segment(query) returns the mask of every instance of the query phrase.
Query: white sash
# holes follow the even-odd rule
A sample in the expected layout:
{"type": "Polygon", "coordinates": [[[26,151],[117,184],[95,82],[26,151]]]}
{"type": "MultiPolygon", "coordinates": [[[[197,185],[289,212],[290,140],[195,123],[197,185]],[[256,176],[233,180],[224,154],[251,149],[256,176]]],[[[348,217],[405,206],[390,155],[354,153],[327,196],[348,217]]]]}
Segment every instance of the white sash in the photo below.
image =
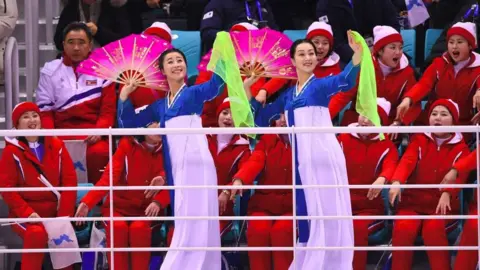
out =
{"type": "Polygon", "coordinates": [[[78,183],[88,183],[88,170],[86,160],[86,151],[87,147],[86,143],[82,140],[65,140],[64,142],[70,156],[72,160],[74,165],[78,183]]]}

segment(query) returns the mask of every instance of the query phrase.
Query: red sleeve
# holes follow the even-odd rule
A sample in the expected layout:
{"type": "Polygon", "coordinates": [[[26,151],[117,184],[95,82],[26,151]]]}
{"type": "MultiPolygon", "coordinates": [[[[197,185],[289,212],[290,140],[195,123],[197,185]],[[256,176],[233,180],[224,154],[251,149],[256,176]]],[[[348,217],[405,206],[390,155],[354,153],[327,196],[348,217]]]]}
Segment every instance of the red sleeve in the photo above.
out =
{"type": "MultiPolygon", "coordinates": [[[[130,143],[127,138],[123,138],[120,142],[118,149],[112,157],[112,160],[108,164],[100,180],[96,183],[95,187],[106,187],[110,186],[110,179],[109,174],[110,167],[113,163],[112,173],[113,177],[112,181],[114,186],[118,183],[121,177],[124,170],[125,164],[126,149],[129,149],[130,143]]],[[[90,190],[81,201],[84,203],[91,209],[101,201],[109,192],[108,190],[90,190]]]]}
{"type": "Polygon", "coordinates": [[[160,204],[160,207],[163,209],[167,207],[170,203],[170,197],[169,190],[162,190],[153,198],[153,202],[154,201],[160,204]]]}
{"type": "Polygon", "coordinates": [[[252,185],[256,177],[261,173],[265,166],[266,156],[266,141],[267,135],[263,135],[261,139],[256,146],[253,152],[248,159],[240,168],[233,178],[242,180],[243,184],[248,185],[252,185]]]}
{"type": "MultiPolygon", "coordinates": [[[[248,166],[248,162],[251,156],[251,152],[249,148],[247,148],[242,154],[242,155],[238,163],[237,170],[237,174],[244,166],[248,166]]],[[[234,177],[232,178],[232,182],[229,183],[232,184],[233,184],[233,179],[237,179],[234,177]]],[[[239,179],[243,181],[242,179],[238,178],[239,179]]],[[[252,182],[253,184],[253,181],[252,182]]]]}
{"type": "MultiPolygon", "coordinates": [[[[457,178],[454,183],[457,184],[465,184],[468,178],[469,172],[476,169],[476,155],[477,151],[476,150],[470,153],[468,146],[465,143],[463,149],[461,149],[461,154],[457,162],[454,164],[454,168],[458,170],[457,178]],[[467,166],[460,170],[458,169],[458,165],[463,166],[467,166]]],[[[451,197],[457,197],[462,188],[446,188],[442,190],[448,192],[453,196],[451,197]]]]}
{"type": "Polygon", "coordinates": [[[407,180],[416,167],[418,159],[419,153],[419,141],[418,136],[414,136],[412,139],[394,172],[391,182],[398,181],[403,184],[406,183],[407,180]]]}
{"type": "Polygon", "coordinates": [[[398,161],[398,153],[397,149],[394,144],[390,141],[389,142],[389,151],[386,156],[382,163],[382,170],[380,174],[380,176],[385,177],[387,180],[388,183],[391,180],[396,168],[398,161]]]}
{"type": "Polygon", "coordinates": [[[330,114],[332,119],[337,116],[338,113],[347,106],[349,102],[353,100],[356,96],[357,94],[358,86],[353,87],[353,88],[346,92],[340,92],[336,94],[330,99],[328,107],[329,107],[330,114]]]}
{"type": "Polygon", "coordinates": [[[267,94],[267,96],[270,96],[274,94],[285,86],[289,81],[290,80],[279,78],[273,78],[271,79],[263,85],[262,89],[266,90],[267,94]]]}
{"type": "Polygon", "coordinates": [[[195,82],[195,85],[201,84],[206,82],[210,80],[212,76],[213,73],[212,72],[204,71],[200,71],[198,75],[195,82]]]}
{"type": "Polygon", "coordinates": [[[54,129],[54,112],[52,111],[45,111],[40,113],[41,119],[42,128],[47,129],[54,129]]]}
{"type": "MultiPolygon", "coordinates": [[[[60,157],[61,159],[61,187],[73,187],[77,186],[77,177],[73,162],[63,142],[62,143],[62,152],[60,157]]],[[[61,194],[59,209],[57,215],[58,217],[67,216],[73,216],[74,214],[77,196],[77,191],[62,191],[61,194]]]]}
{"type": "Polygon", "coordinates": [[[468,174],[470,172],[476,169],[477,163],[477,148],[476,150],[472,152],[467,156],[463,157],[456,162],[453,167],[460,173],[468,174]]]}
{"type": "MultiPolygon", "coordinates": [[[[405,115],[402,121],[403,125],[409,125],[417,119],[422,111],[420,102],[417,102],[412,105],[405,115]]],[[[413,69],[411,73],[407,80],[403,97],[402,98],[406,96],[406,92],[407,94],[411,88],[412,89],[415,84],[416,84],[416,80],[413,71],[413,69]]],[[[394,118],[396,114],[396,110],[395,109],[395,113],[394,118]]]]}
{"type": "MultiPolygon", "coordinates": [[[[0,168],[2,168],[0,171],[0,186],[3,188],[14,188],[18,187],[18,182],[22,176],[18,173],[18,169],[14,159],[13,154],[10,147],[6,147],[3,152],[2,157],[0,161],[0,168]]],[[[22,218],[26,218],[35,212],[22,197],[19,192],[12,191],[14,192],[1,192],[4,201],[8,205],[10,213],[12,213],[16,216],[22,218]]]]}
{"type": "MultiPolygon", "coordinates": [[[[434,87],[434,86],[437,81],[437,66],[436,68],[438,62],[434,62],[433,64],[429,66],[422,76],[419,82],[418,82],[406,93],[405,97],[410,97],[413,103],[417,103],[421,101],[425,96],[427,96],[434,87]]],[[[444,61],[441,58],[440,61],[444,61]]]]}
{"type": "Polygon", "coordinates": [[[106,128],[113,127],[115,122],[116,108],[116,102],[115,83],[110,83],[109,85],[103,88],[101,97],[102,101],[101,107],[96,125],[97,128],[106,128]]]}

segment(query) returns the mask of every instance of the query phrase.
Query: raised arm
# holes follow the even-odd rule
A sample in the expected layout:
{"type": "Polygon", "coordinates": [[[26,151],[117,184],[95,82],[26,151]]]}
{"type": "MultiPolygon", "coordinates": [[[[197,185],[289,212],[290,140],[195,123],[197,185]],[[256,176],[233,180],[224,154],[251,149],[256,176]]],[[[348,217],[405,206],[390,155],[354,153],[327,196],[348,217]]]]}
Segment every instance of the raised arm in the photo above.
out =
{"type": "Polygon", "coordinates": [[[222,78],[216,74],[214,72],[212,76],[207,82],[196,85],[191,86],[190,85],[189,90],[194,92],[195,98],[197,100],[204,102],[212,100],[223,92],[225,84],[222,78]]]}
{"type": "Polygon", "coordinates": [[[143,127],[152,122],[160,122],[159,115],[157,109],[162,101],[163,99],[158,100],[148,106],[143,110],[138,113],[136,113],[132,103],[129,98],[129,96],[132,92],[136,90],[136,86],[132,85],[126,85],[120,93],[117,106],[117,115],[118,127],[123,128],[130,128],[143,127]]]}
{"type": "Polygon", "coordinates": [[[291,88],[281,93],[279,97],[272,102],[267,104],[264,106],[253,97],[250,102],[252,111],[255,121],[255,125],[259,127],[266,127],[270,126],[271,121],[276,119],[280,114],[284,112],[285,107],[287,99],[287,95],[291,94],[291,88]]]}
{"type": "Polygon", "coordinates": [[[320,93],[330,99],[338,92],[344,92],[349,90],[356,85],[357,78],[360,70],[360,65],[354,65],[352,61],[351,61],[340,74],[319,79],[314,79],[311,86],[320,93]]]}

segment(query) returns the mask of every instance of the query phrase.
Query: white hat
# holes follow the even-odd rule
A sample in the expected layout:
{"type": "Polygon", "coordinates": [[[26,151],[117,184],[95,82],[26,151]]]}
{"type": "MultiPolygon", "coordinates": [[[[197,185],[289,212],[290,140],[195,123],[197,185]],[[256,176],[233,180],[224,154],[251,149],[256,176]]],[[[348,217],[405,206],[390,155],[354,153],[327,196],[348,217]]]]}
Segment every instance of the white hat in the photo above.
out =
{"type": "Polygon", "coordinates": [[[176,35],[172,35],[172,31],[171,30],[167,24],[163,22],[154,22],[151,26],[144,31],[144,34],[149,35],[154,35],[159,37],[169,42],[173,41],[172,40],[177,38],[177,36],[176,35]]]}
{"type": "Polygon", "coordinates": [[[374,40],[374,53],[378,52],[380,50],[387,45],[394,42],[399,42],[403,43],[403,39],[401,35],[397,30],[390,26],[375,26],[373,30],[374,40]]]}
{"type": "Polygon", "coordinates": [[[246,22],[241,22],[243,23],[238,23],[232,26],[230,30],[231,31],[246,31],[255,30],[259,30],[258,27],[257,27],[250,23],[246,22]]]}
{"type": "Polygon", "coordinates": [[[324,22],[315,21],[308,28],[306,37],[307,39],[311,39],[316,36],[323,36],[327,38],[329,40],[330,46],[333,46],[333,33],[332,29],[330,25],[324,22]]]}
{"type": "Polygon", "coordinates": [[[451,36],[455,35],[459,35],[465,38],[468,42],[473,48],[474,50],[477,46],[477,37],[476,33],[477,33],[475,24],[470,22],[460,22],[456,23],[448,30],[447,35],[447,41],[451,36]]]}

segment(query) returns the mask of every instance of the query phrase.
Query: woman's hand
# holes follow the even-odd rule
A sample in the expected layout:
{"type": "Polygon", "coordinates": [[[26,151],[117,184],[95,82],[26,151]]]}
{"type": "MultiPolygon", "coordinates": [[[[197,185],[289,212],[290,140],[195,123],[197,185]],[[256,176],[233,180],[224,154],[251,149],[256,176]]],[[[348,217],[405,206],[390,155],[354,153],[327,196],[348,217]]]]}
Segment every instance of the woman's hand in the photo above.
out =
{"type": "Polygon", "coordinates": [[[350,48],[354,51],[354,54],[352,58],[352,61],[355,66],[359,64],[360,64],[363,50],[362,47],[362,45],[358,42],[356,42],[352,31],[350,30],[348,31],[347,32],[348,40],[350,48]]]}
{"type": "MultiPolygon", "coordinates": [[[[89,211],[89,207],[84,203],[82,201],[79,205],[75,214],[75,217],[87,217],[89,211]]],[[[84,221],[77,221],[75,222],[76,226],[81,226],[86,222],[84,221]]]]}
{"type": "MultiPolygon", "coordinates": [[[[243,194],[243,189],[236,189],[232,188],[231,193],[230,200],[234,200],[237,193],[238,192],[241,197],[243,194]]],[[[237,186],[242,186],[243,184],[242,180],[238,179],[234,179],[233,182],[232,187],[237,186]]]]}
{"type": "Polygon", "coordinates": [[[251,86],[256,82],[257,82],[260,77],[252,75],[244,80],[243,85],[244,83],[244,89],[248,100],[251,100],[252,96],[251,90],[251,86]]]}
{"type": "Polygon", "coordinates": [[[267,91],[263,89],[261,89],[258,93],[255,98],[257,102],[261,103],[261,104],[265,105],[265,104],[267,100],[267,91]]]}
{"type": "Polygon", "coordinates": [[[389,191],[389,201],[392,207],[393,206],[394,206],[397,196],[398,197],[398,201],[401,201],[401,191],[399,187],[394,187],[400,185],[400,182],[398,181],[394,181],[391,186],[390,190],[389,191]]]}
{"type": "Polygon", "coordinates": [[[447,210],[450,211],[451,211],[450,201],[451,197],[449,193],[447,192],[443,192],[440,199],[439,200],[436,210],[436,214],[440,214],[445,215],[447,214],[447,210]]]}
{"type": "MultiPolygon", "coordinates": [[[[397,139],[398,137],[398,133],[392,133],[390,134],[389,135],[391,140],[393,141],[397,139]]],[[[396,120],[389,126],[401,126],[401,122],[396,120]]]]}
{"type": "MultiPolygon", "coordinates": [[[[370,188],[367,194],[367,198],[370,200],[377,198],[380,193],[382,189],[383,188],[377,188],[374,187],[370,188]]],[[[374,183],[373,182],[372,186],[379,185],[384,185],[386,181],[386,178],[384,177],[378,177],[374,183]]]]}
{"type": "Polygon", "coordinates": [[[473,97],[473,103],[472,108],[477,109],[477,111],[480,111],[480,89],[477,89],[477,90],[474,96],[473,97]]]}
{"type": "Polygon", "coordinates": [[[134,92],[137,88],[137,84],[134,82],[130,82],[122,88],[120,92],[119,99],[123,101],[127,100],[129,95],[134,92]]]}
{"type": "Polygon", "coordinates": [[[411,99],[408,97],[407,97],[402,100],[402,101],[397,107],[397,111],[396,120],[402,120],[404,117],[406,113],[409,109],[411,105],[411,99]]]}
{"type": "MultiPolygon", "coordinates": [[[[163,177],[162,176],[158,176],[154,178],[153,178],[149,186],[161,186],[165,185],[165,181],[163,177]]],[[[152,198],[157,195],[160,190],[147,190],[144,192],[146,200],[147,199],[152,198]]]]}
{"type": "Polygon", "coordinates": [[[224,213],[226,210],[230,195],[230,192],[227,190],[223,190],[225,191],[222,191],[218,198],[219,202],[219,211],[220,215],[224,213]]]}
{"type": "Polygon", "coordinates": [[[147,208],[146,207],[145,214],[146,216],[151,217],[158,216],[159,213],[161,209],[160,205],[156,202],[151,202],[147,208]]]}
{"type": "MultiPolygon", "coordinates": [[[[27,217],[30,219],[42,218],[35,212],[29,215],[31,216],[27,217]]],[[[31,221],[29,222],[32,223],[37,223],[39,222],[31,221]]]]}

